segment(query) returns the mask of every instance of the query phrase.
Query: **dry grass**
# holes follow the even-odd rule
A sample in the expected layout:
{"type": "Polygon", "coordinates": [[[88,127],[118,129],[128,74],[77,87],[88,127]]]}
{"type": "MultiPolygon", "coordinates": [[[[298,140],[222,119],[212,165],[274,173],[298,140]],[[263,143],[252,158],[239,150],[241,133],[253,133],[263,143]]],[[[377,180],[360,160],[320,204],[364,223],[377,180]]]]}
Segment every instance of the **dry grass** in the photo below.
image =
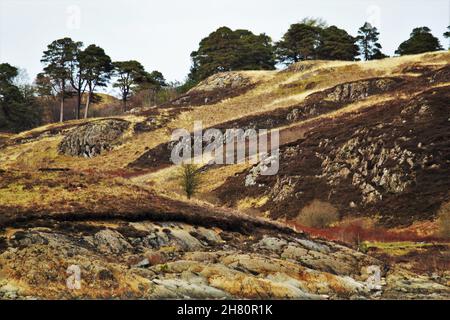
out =
{"type": "MultiPolygon", "coordinates": [[[[282,108],[288,108],[301,102],[310,94],[345,82],[380,76],[398,75],[405,66],[413,64],[438,66],[450,63],[450,53],[436,53],[402,57],[369,62],[351,62],[325,61],[303,62],[288,70],[280,72],[274,71],[247,71],[241,73],[246,77],[250,78],[252,83],[258,83],[254,88],[242,95],[222,101],[216,104],[197,107],[180,113],[164,128],[138,134],[128,132],[122,145],[107,153],[91,159],[69,157],[58,154],[57,147],[62,138],[61,134],[45,137],[0,149],[0,169],[14,169],[31,172],[43,167],[69,168],[76,172],[89,172],[93,170],[98,174],[117,171],[127,171],[127,165],[148,150],[168,141],[173,129],[180,128],[192,129],[192,121],[201,119],[205,127],[212,126],[249,115],[254,115],[282,108]]],[[[331,119],[341,115],[354,113],[377,104],[402,97],[394,97],[390,94],[372,96],[365,100],[348,105],[334,112],[295,124],[281,129],[294,129],[291,139],[298,139],[301,132],[296,129],[316,120],[331,119]]],[[[133,179],[130,183],[141,186],[146,182],[159,192],[182,198],[182,190],[176,186],[176,181],[172,179],[174,167],[170,167],[151,174],[144,175],[133,179]]],[[[229,177],[247,168],[249,165],[235,165],[208,169],[206,183],[199,190],[198,199],[211,201],[211,191],[217,188],[229,177]]],[[[51,124],[12,136],[12,139],[25,139],[35,137],[49,130],[56,131],[83,123],[100,119],[94,119],[69,121],[62,124],[51,124]]],[[[118,117],[134,123],[145,119],[139,116],[128,115],[118,117]]],[[[20,193],[20,187],[13,187],[4,195],[12,196],[12,190],[20,193]]],[[[53,200],[52,196],[47,194],[43,197],[53,200]]],[[[0,134],[0,138],[11,136],[0,134]]],[[[81,197],[73,201],[85,200],[81,197]]],[[[21,199],[26,203],[29,199],[21,199]]],[[[29,196],[34,199],[33,193],[29,196]]]]}
{"type": "Polygon", "coordinates": [[[122,178],[112,178],[98,175],[94,173],[86,174],[71,172],[39,172],[13,171],[9,170],[1,174],[0,193],[0,211],[16,210],[20,212],[29,211],[47,211],[74,212],[80,208],[94,211],[100,211],[108,207],[118,210],[124,206],[133,205],[133,203],[140,203],[144,199],[148,198],[148,191],[129,185],[122,178]]]}
{"type": "Polygon", "coordinates": [[[225,165],[218,167],[210,169],[205,173],[206,178],[199,191],[199,194],[203,194],[205,195],[211,192],[216,189],[224,183],[227,178],[234,175],[247,169],[252,165],[249,164],[238,164],[234,165],[225,165]]]}
{"type": "Polygon", "coordinates": [[[404,75],[403,69],[407,66],[415,64],[422,65],[429,65],[442,66],[450,63],[450,55],[448,51],[443,52],[427,53],[416,55],[409,55],[398,57],[388,58],[380,60],[374,60],[360,63],[360,68],[368,70],[372,70],[372,72],[377,72],[381,75],[385,76],[388,75],[404,75]]]}
{"type": "Polygon", "coordinates": [[[402,256],[417,250],[418,249],[422,249],[436,245],[432,243],[414,242],[409,241],[391,242],[379,242],[373,241],[375,242],[365,242],[366,247],[369,249],[374,248],[379,250],[380,252],[385,253],[391,256],[402,256]]]}
{"type": "Polygon", "coordinates": [[[270,211],[263,211],[261,207],[262,207],[270,200],[268,196],[264,196],[260,197],[249,197],[239,200],[237,204],[236,205],[236,209],[245,214],[250,216],[257,217],[261,217],[265,218],[270,219],[270,211]]]}
{"type": "Polygon", "coordinates": [[[13,134],[0,132],[0,139],[9,139],[12,135],[13,137],[13,134]]]}

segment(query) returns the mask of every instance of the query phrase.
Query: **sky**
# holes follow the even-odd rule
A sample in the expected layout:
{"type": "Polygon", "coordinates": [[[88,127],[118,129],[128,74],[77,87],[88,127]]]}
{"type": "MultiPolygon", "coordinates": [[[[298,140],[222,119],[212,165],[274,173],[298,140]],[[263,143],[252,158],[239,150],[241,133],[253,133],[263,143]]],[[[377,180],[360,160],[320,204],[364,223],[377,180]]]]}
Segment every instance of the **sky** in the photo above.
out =
{"type": "Polygon", "coordinates": [[[385,53],[392,55],[402,41],[406,40],[414,27],[428,26],[446,48],[449,43],[442,36],[450,22],[450,0],[246,0],[81,0],[0,0],[0,63],[6,62],[26,70],[31,81],[42,68],[40,60],[47,45],[54,40],[68,36],[87,45],[94,43],[104,48],[114,61],[134,59],[141,62],[148,71],[160,70],[169,81],[183,81],[188,73],[191,64],[190,53],[198,48],[200,40],[219,27],[227,26],[233,29],[248,29],[255,33],[266,33],[275,41],[279,40],[292,23],[298,22],[305,17],[320,17],[326,20],[329,25],[335,25],[356,36],[358,28],[368,21],[377,26],[380,32],[380,42],[385,53]]]}

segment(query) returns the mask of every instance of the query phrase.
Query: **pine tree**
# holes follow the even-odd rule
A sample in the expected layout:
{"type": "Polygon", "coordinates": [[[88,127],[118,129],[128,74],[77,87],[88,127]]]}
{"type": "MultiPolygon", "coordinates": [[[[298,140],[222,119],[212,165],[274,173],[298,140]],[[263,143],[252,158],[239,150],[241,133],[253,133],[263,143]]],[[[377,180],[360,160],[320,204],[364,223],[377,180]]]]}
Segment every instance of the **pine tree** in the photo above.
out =
{"type": "Polygon", "coordinates": [[[45,64],[44,73],[51,79],[56,90],[60,98],[60,122],[64,122],[64,108],[65,98],[69,95],[68,84],[72,76],[72,65],[76,56],[79,43],[75,43],[71,38],[63,38],[52,42],[44,53],[41,62],[45,64]]]}
{"type": "Polygon", "coordinates": [[[321,28],[317,26],[309,24],[302,23],[300,24],[292,24],[289,29],[283,37],[281,41],[277,43],[276,48],[277,57],[279,61],[286,64],[295,63],[304,60],[317,59],[318,49],[320,42],[321,28]]]}
{"type": "Polygon", "coordinates": [[[128,61],[121,61],[113,63],[114,68],[114,72],[117,79],[113,86],[119,89],[121,93],[122,99],[123,108],[123,112],[127,111],[127,102],[133,90],[138,84],[142,82],[145,76],[145,70],[143,66],[139,62],[134,60],[128,61]]]}
{"type": "Polygon", "coordinates": [[[9,131],[18,132],[32,128],[40,124],[40,111],[37,106],[34,96],[34,93],[29,85],[20,86],[16,85],[16,79],[19,74],[19,72],[17,68],[7,63],[2,63],[0,66],[0,131],[9,131]]]}
{"type": "Polygon", "coordinates": [[[447,29],[448,31],[444,33],[444,37],[446,38],[450,38],[450,26],[448,26],[447,29]]]}
{"type": "Polygon", "coordinates": [[[82,50],[83,44],[82,42],[74,42],[73,46],[73,58],[70,62],[70,78],[69,80],[72,88],[76,93],[77,100],[76,115],[76,119],[80,119],[81,105],[82,96],[86,88],[86,80],[84,76],[85,67],[82,62],[82,58],[83,52],[82,50]]]}
{"type": "Polygon", "coordinates": [[[356,39],[347,33],[346,31],[335,26],[331,26],[321,31],[320,43],[317,50],[317,54],[319,59],[328,60],[339,60],[352,61],[357,60],[357,56],[359,55],[359,48],[355,43],[356,39]]]}
{"type": "Polygon", "coordinates": [[[82,74],[87,86],[88,91],[86,104],[84,114],[84,118],[88,117],[89,108],[92,97],[97,87],[105,87],[110,79],[113,68],[110,56],[106,55],[104,50],[96,45],[92,44],[82,51],[80,55],[80,63],[82,66],[83,73],[82,74]]]}
{"type": "Polygon", "coordinates": [[[376,27],[372,26],[370,23],[366,22],[358,31],[357,42],[359,46],[361,53],[366,61],[371,60],[378,59],[386,57],[381,51],[382,45],[378,42],[379,38],[379,33],[376,27]]]}
{"type": "Polygon", "coordinates": [[[193,63],[189,77],[190,79],[198,82],[218,72],[241,70],[273,70],[275,66],[274,51],[271,38],[264,34],[256,35],[247,30],[236,30],[234,31],[227,27],[221,27],[200,42],[198,50],[191,53],[193,63]]]}
{"type": "Polygon", "coordinates": [[[292,24],[289,29],[283,37],[281,41],[277,43],[277,47],[276,51],[278,60],[283,63],[288,64],[304,60],[318,59],[329,60],[356,60],[359,53],[358,47],[355,43],[356,39],[350,35],[345,30],[340,29],[335,26],[327,27],[323,20],[318,22],[314,19],[303,19],[304,23],[292,24]]]}
{"type": "Polygon", "coordinates": [[[179,169],[179,173],[180,183],[181,186],[185,192],[188,199],[191,199],[194,194],[197,193],[198,189],[202,183],[201,172],[198,166],[193,164],[182,164],[179,169]]]}

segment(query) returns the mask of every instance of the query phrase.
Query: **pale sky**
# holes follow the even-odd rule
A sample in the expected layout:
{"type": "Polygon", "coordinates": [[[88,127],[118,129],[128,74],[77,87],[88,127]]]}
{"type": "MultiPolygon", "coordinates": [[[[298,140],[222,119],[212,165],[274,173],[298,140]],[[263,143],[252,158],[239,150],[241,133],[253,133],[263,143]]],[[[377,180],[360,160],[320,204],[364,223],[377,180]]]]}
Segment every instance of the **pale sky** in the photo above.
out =
{"type": "Polygon", "coordinates": [[[68,36],[87,45],[94,43],[104,48],[114,61],[132,59],[140,61],[148,71],[160,70],[168,80],[183,80],[189,71],[190,65],[190,53],[197,49],[199,41],[220,26],[248,29],[255,33],[266,33],[276,41],[286,32],[290,24],[295,23],[307,16],[320,17],[326,20],[329,25],[335,25],[346,30],[352,35],[356,35],[358,29],[366,21],[373,22],[379,29],[381,34],[380,39],[384,52],[392,56],[400,43],[407,39],[412,29],[419,26],[428,26],[446,48],[449,43],[442,36],[449,24],[450,8],[448,0],[242,0],[100,0],[0,0],[0,62],[7,62],[18,67],[26,69],[31,80],[42,70],[40,59],[47,45],[54,40],[68,36]]]}

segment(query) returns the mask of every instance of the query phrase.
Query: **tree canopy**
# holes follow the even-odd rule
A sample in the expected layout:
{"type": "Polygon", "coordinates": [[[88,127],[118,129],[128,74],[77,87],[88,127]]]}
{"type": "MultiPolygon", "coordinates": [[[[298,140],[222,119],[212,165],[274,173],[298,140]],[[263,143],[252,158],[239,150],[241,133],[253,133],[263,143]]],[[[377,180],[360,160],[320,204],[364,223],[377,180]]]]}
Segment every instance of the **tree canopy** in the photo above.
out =
{"type": "Polygon", "coordinates": [[[450,26],[448,26],[447,29],[449,31],[447,31],[443,34],[445,38],[450,38],[450,26]]]}
{"type": "Polygon", "coordinates": [[[218,72],[242,70],[273,70],[275,66],[274,50],[271,38],[264,34],[256,35],[249,31],[240,29],[234,31],[227,27],[221,27],[200,42],[198,50],[191,53],[193,64],[189,78],[199,81],[218,72]]]}
{"type": "Polygon", "coordinates": [[[413,29],[409,39],[400,44],[399,48],[397,49],[395,53],[401,55],[414,54],[418,54],[422,53],[435,51],[442,50],[442,47],[438,39],[431,34],[431,30],[427,27],[421,27],[413,29]]]}
{"type": "Polygon", "coordinates": [[[138,84],[139,86],[138,90],[153,90],[157,91],[166,86],[167,86],[166,80],[161,72],[155,70],[149,73],[148,72],[144,72],[138,84]]]}
{"type": "Polygon", "coordinates": [[[355,43],[357,39],[350,35],[344,30],[333,26],[327,27],[323,20],[319,23],[314,20],[304,20],[304,23],[292,24],[281,40],[277,43],[276,48],[277,57],[280,62],[285,64],[289,64],[305,60],[317,59],[328,60],[356,60],[359,53],[358,47],[355,43]]]}
{"type": "Polygon", "coordinates": [[[349,35],[346,31],[335,26],[331,26],[327,28],[322,30],[321,34],[320,43],[317,50],[319,59],[328,60],[341,60],[352,61],[357,60],[357,56],[359,55],[359,47],[355,44],[356,40],[353,36],[349,35]]]}
{"type": "Polygon", "coordinates": [[[113,63],[114,68],[114,72],[117,79],[113,86],[119,89],[121,94],[123,105],[123,111],[127,111],[127,102],[132,92],[132,90],[145,80],[146,73],[144,68],[140,62],[133,60],[128,61],[119,61],[113,63]]]}
{"type": "Polygon", "coordinates": [[[300,23],[291,25],[289,29],[283,37],[281,41],[278,42],[276,52],[279,60],[284,63],[288,64],[297,62],[304,60],[316,59],[318,54],[318,48],[320,44],[321,34],[322,29],[314,25],[300,23]]]}

